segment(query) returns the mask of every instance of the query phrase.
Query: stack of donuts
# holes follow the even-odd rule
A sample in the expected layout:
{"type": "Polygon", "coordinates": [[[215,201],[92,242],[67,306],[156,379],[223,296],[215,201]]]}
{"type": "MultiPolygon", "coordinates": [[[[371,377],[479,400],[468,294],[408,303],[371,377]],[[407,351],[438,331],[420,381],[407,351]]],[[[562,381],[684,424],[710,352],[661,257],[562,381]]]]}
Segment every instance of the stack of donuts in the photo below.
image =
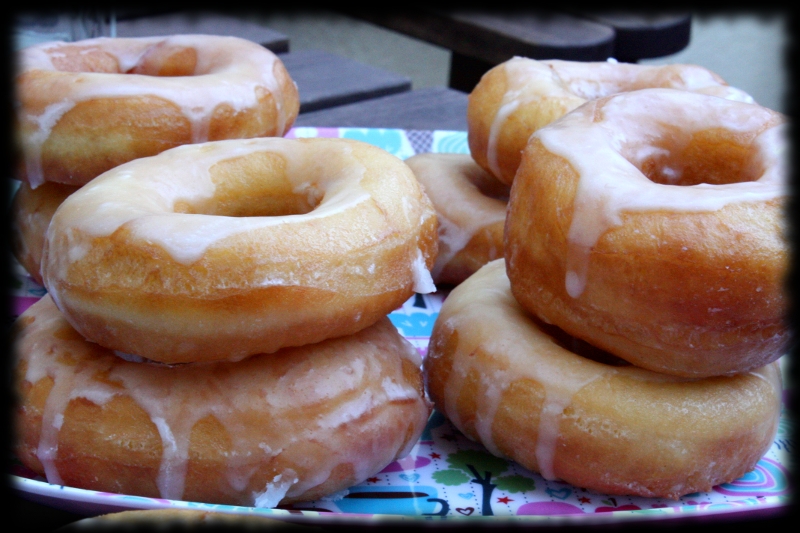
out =
{"type": "Polygon", "coordinates": [[[516,58],[488,72],[470,96],[469,139],[473,158],[499,179],[512,184],[504,231],[504,258],[490,262],[449,293],[436,322],[424,364],[427,388],[434,403],[461,431],[496,455],[510,458],[542,476],[606,494],[675,498],[734,480],[753,469],[772,443],[780,416],[782,386],[778,361],[789,345],[784,284],[789,254],[782,219],[786,199],[785,116],[760,106],[701,70],[673,66],[662,69],[612,63],[582,64],[516,58]],[[654,88],[647,80],[669,80],[672,88],[654,88]]]}
{"type": "Polygon", "coordinates": [[[285,135],[299,113],[299,92],[280,59],[267,49],[245,39],[205,35],[178,35],[170,37],[95,39],[73,42],[50,42],[22,49],[18,55],[15,82],[17,111],[15,115],[14,136],[17,163],[14,175],[22,182],[13,200],[12,251],[23,266],[41,284],[40,265],[44,231],[55,209],[70,194],[104,172],[128,161],[157,154],[167,149],[186,144],[216,140],[285,135]]]}
{"type": "Polygon", "coordinates": [[[17,132],[25,162],[18,175],[33,193],[50,186],[75,186],[43,216],[40,255],[29,268],[40,277],[48,293],[20,316],[15,326],[15,451],[21,462],[53,483],[108,492],[214,503],[267,507],[329,496],[357,484],[408,452],[424,429],[431,407],[424,393],[420,355],[386,317],[414,293],[435,290],[429,272],[436,255],[436,216],[410,169],[397,158],[369,144],[342,139],[281,139],[298,112],[296,89],[278,60],[262,47],[236,39],[178,36],[165,39],[102,39],[66,44],[47,44],[23,51],[23,67],[17,81],[21,98],[17,132]],[[218,102],[200,101],[194,82],[220,98],[218,102]],[[115,139],[125,153],[115,155],[100,139],[115,139]]]}

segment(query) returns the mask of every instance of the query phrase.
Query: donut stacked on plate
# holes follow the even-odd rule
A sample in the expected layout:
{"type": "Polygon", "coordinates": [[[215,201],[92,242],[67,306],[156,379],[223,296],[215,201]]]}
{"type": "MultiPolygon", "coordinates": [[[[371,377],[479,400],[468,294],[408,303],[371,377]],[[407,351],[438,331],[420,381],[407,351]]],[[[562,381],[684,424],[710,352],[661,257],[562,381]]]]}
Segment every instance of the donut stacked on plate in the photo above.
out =
{"type": "MultiPolygon", "coordinates": [[[[61,201],[47,225],[41,257],[41,275],[48,294],[22,314],[15,325],[16,453],[21,461],[52,483],[102,491],[154,497],[262,507],[321,498],[361,482],[410,450],[423,430],[431,409],[423,388],[420,355],[385,316],[415,293],[434,290],[429,272],[436,255],[436,216],[412,172],[401,160],[372,145],[343,139],[288,139],[269,137],[189,143],[123,163],[88,181],[61,201]]],[[[115,95],[144,92],[137,82],[127,90],[124,85],[102,89],[115,95]]]]}
{"type": "Polygon", "coordinates": [[[649,88],[589,100],[531,135],[513,179],[505,228],[505,258],[488,264],[449,294],[436,322],[424,365],[428,390],[435,404],[461,431],[497,455],[511,458],[543,476],[604,493],[674,498],[734,480],[752,469],[773,442],[781,405],[781,378],[777,361],[789,343],[784,282],[789,256],[781,217],[786,197],[785,117],[761,106],[696,92],[649,88]]]}
{"type": "Polygon", "coordinates": [[[13,236],[13,252],[36,280],[40,282],[39,263],[43,234],[41,230],[64,197],[103,172],[133,159],[150,156],[180,145],[216,140],[285,135],[300,112],[298,91],[280,59],[261,45],[240,38],[204,35],[178,35],[166,37],[128,38],[102,38],[71,42],[48,42],[19,50],[15,81],[16,103],[14,144],[18,163],[14,174],[22,183],[12,209],[17,223],[13,236]]]}

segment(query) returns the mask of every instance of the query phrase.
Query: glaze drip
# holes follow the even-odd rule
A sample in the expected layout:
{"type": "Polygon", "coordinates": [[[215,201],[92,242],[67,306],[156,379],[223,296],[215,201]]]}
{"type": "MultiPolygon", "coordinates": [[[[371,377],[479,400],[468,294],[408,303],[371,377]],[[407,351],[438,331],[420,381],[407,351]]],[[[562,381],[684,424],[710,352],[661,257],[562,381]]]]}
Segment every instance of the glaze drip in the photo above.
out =
{"type": "Polygon", "coordinates": [[[457,354],[463,354],[455,358],[445,390],[445,409],[452,422],[459,428],[463,428],[463,422],[458,414],[458,396],[463,393],[465,381],[470,374],[479,376],[481,396],[475,416],[475,430],[481,443],[494,455],[504,456],[494,444],[492,433],[496,413],[504,394],[512,384],[524,380],[531,380],[544,388],[544,403],[539,419],[537,443],[533,443],[540,472],[546,479],[555,479],[553,464],[562,413],[570,404],[573,396],[584,387],[594,381],[618,372],[612,367],[591,362],[585,364],[560,357],[555,344],[545,345],[530,332],[531,325],[529,317],[512,296],[508,279],[505,275],[505,264],[502,259],[491,262],[450,293],[439,316],[444,316],[446,330],[458,331],[457,354]],[[504,324],[504,335],[497,335],[497,321],[504,324]],[[484,320],[482,316],[495,317],[490,321],[484,320]],[[485,372],[487,367],[496,369],[490,373],[485,372]],[[481,357],[466,355],[480,352],[481,357]]]}

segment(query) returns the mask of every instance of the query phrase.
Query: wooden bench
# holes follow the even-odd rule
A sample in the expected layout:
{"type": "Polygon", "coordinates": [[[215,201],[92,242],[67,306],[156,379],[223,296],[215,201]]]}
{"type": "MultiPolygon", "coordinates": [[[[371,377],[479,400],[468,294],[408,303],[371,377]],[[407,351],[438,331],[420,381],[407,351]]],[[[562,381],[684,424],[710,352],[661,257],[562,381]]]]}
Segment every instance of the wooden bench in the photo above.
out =
{"type": "Polygon", "coordinates": [[[406,77],[327,52],[314,50],[287,53],[279,55],[299,90],[301,104],[300,113],[333,107],[387,95],[409,91],[412,85],[411,79],[406,77]]]}
{"type": "Polygon", "coordinates": [[[488,11],[443,10],[420,8],[412,14],[404,12],[358,10],[341,8],[342,13],[448,49],[452,51],[449,86],[469,93],[487,70],[515,56],[521,56],[536,59],[559,59],[579,61],[603,61],[611,57],[623,62],[635,62],[640,59],[666,56],[677,52],[689,45],[691,18],[690,14],[650,14],[600,13],[538,10],[488,11]]]}
{"type": "Polygon", "coordinates": [[[388,128],[397,128],[409,130],[444,130],[467,131],[467,111],[468,95],[460,91],[444,87],[433,87],[420,89],[383,97],[364,100],[354,103],[301,114],[295,122],[295,126],[388,128]]]}
{"type": "Polygon", "coordinates": [[[213,13],[197,12],[178,12],[174,13],[147,14],[143,15],[132,14],[116,22],[116,36],[123,37],[163,36],[178,34],[201,34],[231,36],[236,36],[256,42],[277,54],[288,52],[289,48],[289,38],[281,33],[238,17],[213,13]]]}

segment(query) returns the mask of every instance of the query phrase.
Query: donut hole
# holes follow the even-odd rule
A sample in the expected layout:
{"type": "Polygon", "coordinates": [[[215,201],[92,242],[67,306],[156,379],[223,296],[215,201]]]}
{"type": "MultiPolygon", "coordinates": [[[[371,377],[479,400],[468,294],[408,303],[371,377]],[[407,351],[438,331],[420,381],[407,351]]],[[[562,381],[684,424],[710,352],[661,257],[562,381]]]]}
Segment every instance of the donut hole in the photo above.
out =
{"type": "Polygon", "coordinates": [[[323,192],[311,185],[299,189],[289,178],[285,170],[285,159],[278,154],[269,152],[258,152],[218,162],[210,168],[211,178],[216,187],[214,194],[211,198],[198,202],[178,201],[173,207],[175,212],[182,213],[237,217],[254,217],[300,215],[311,212],[321,203],[323,192]]]}
{"type": "Polygon", "coordinates": [[[82,72],[89,73],[93,72],[102,73],[120,73],[119,63],[116,57],[112,54],[95,47],[72,45],[60,46],[57,53],[49,55],[50,60],[56,70],[63,72],[73,72],[77,73],[82,72]]]}
{"type": "Polygon", "coordinates": [[[190,47],[169,45],[163,42],[150,48],[136,65],[126,73],[163,77],[191,76],[196,74],[197,60],[197,50],[190,47]]]}
{"type": "Polygon", "coordinates": [[[118,74],[122,73],[164,77],[189,76],[195,75],[198,61],[197,50],[191,47],[170,45],[164,41],[149,48],[137,63],[131,68],[123,70],[120,65],[120,60],[113,54],[94,46],[63,46],[58,49],[58,53],[49,56],[54,67],[61,72],[89,72],[118,74]]]}
{"type": "Polygon", "coordinates": [[[551,324],[544,323],[535,317],[531,317],[532,321],[546,334],[550,336],[551,340],[560,347],[581,357],[603,364],[616,367],[625,366],[630,366],[630,363],[606,351],[596,347],[585,341],[570,335],[558,327],[551,324]]]}
{"type": "Polygon", "coordinates": [[[509,200],[510,187],[479,167],[468,166],[465,170],[466,177],[478,190],[483,195],[487,197],[505,202],[509,200]]]}
{"type": "Polygon", "coordinates": [[[719,185],[755,181],[760,178],[764,170],[762,165],[754,164],[755,150],[731,132],[718,128],[688,134],[675,131],[668,136],[662,137],[650,146],[652,153],[637,166],[644,175],[653,182],[666,185],[689,186],[701,184],[719,185]]]}

